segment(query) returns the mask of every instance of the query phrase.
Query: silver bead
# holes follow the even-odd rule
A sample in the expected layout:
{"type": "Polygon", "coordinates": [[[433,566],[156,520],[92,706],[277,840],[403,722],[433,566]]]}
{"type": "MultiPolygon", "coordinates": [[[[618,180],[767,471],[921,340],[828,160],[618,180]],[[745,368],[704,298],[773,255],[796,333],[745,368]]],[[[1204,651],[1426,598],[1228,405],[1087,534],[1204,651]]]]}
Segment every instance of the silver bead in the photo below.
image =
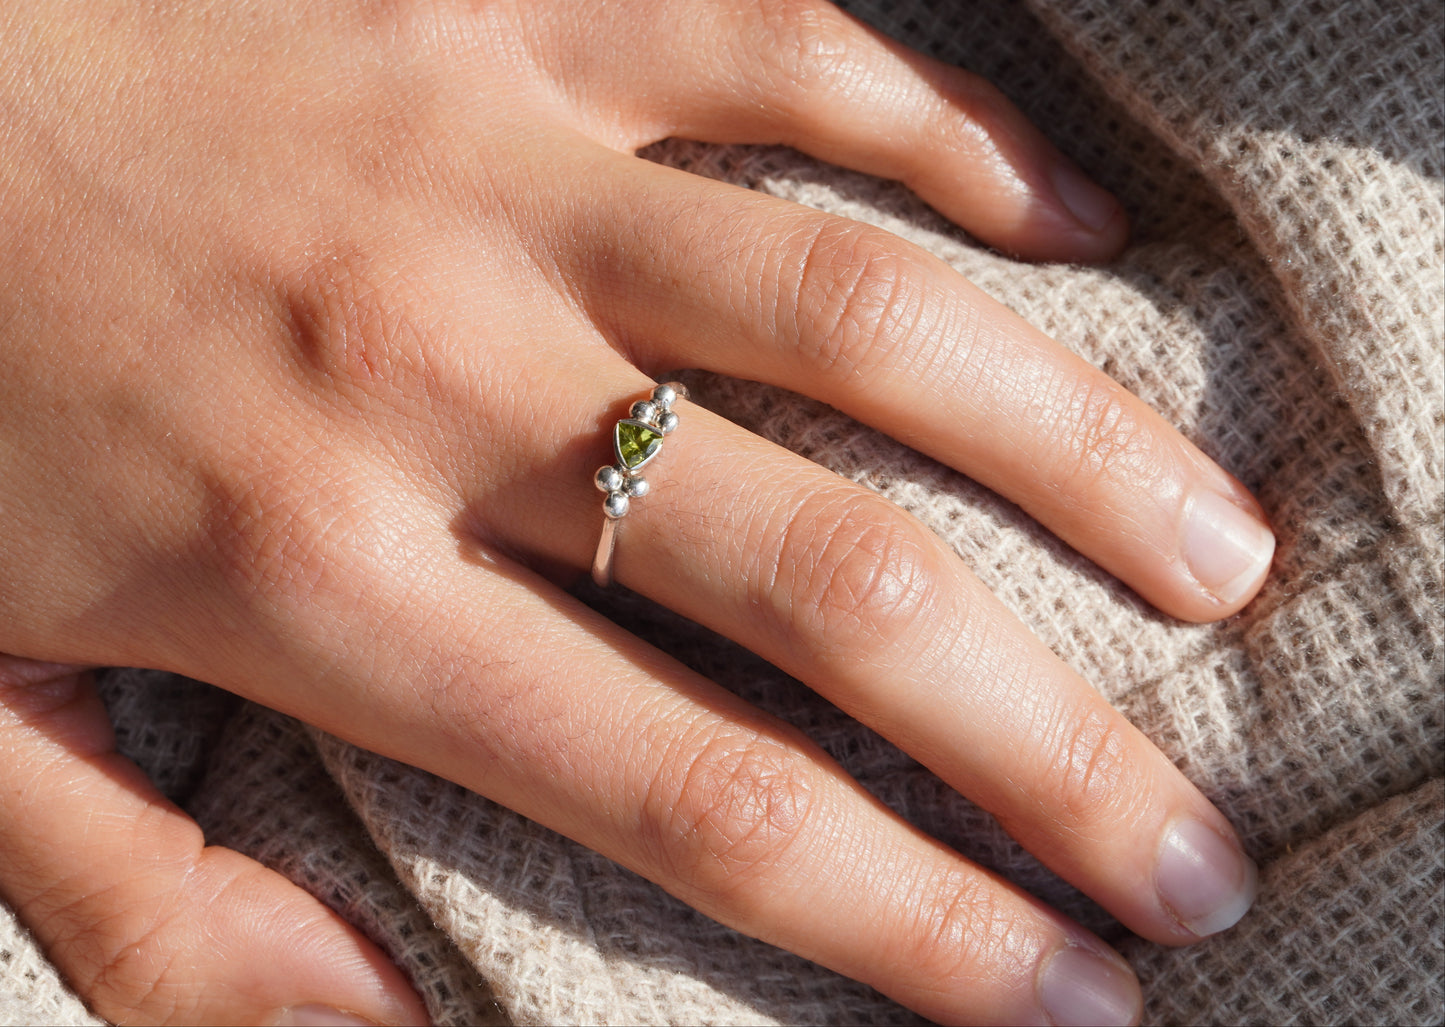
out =
{"type": "Polygon", "coordinates": [[[604,492],[617,492],[623,485],[625,476],[614,466],[604,466],[596,472],[594,479],[597,488],[604,492]]]}
{"type": "Polygon", "coordinates": [[[639,498],[647,495],[650,489],[648,482],[643,478],[639,476],[628,478],[623,486],[623,490],[629,497],[639,498]]]}
{"type": "Polygon", "coordinates": [[[677,414],[669,411],[661,416],[657,423],[661,433],[665,435],[669,434],[675,430],[679,424],[679,418],[677,414]]]}
{"type": "Polygon", "coordinates": [[[659,384],[652,390],[652,400],[664,410],[668,410],[678,397],[676,390],[669,384],[659,384]]]}
{"type": "Polygon", "coordinates": [[[604,501],[604,511],[607,517],[614,520],[619,519],[627,514],[630,503],[627,495],[621,492],[610,492],[604,501]]]}
{"type": "Polygon", "coordinates": [[[654,421],[658,413],[658,406],[650,401],[640,400],[631,405],[630,415],[633,419],[649,423],[654,421]]]}

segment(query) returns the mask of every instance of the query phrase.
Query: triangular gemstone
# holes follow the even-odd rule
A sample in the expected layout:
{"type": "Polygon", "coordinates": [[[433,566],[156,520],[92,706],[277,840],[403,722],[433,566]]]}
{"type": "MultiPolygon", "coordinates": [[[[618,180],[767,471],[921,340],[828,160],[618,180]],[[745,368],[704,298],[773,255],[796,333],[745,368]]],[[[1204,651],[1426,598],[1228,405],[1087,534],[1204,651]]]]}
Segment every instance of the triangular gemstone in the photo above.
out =
{"type": "Polygon", "coordinates": [[[625,419],[617,422],[615,430],[615,449],[619,460],[629,471],[636,470],[649,461],[660,450],[664,436],[655,428],[643,422],[631,419],[625,419]]]}

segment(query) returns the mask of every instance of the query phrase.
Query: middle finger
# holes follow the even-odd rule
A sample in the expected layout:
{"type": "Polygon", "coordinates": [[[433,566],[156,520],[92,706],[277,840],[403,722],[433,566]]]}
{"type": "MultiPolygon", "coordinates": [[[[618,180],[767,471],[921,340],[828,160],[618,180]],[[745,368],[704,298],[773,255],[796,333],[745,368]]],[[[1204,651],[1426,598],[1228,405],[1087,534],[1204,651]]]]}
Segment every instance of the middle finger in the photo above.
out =
{"type": "Polygon", "coordinates": [[[589,199],[553,237],[581,241],[572,271],[589,284],[593,316],[648,366],[698,366],[738,377],[753,378],[812,395],[956,468],[1009,498],[1162,610],[1188,620],[1213,620],[1238,610],[1258,588],[1273,552],[1273,538],[1253,497],[1139,399],[976,288],[936,258],[885,231],[604,150],[589,199]]]}

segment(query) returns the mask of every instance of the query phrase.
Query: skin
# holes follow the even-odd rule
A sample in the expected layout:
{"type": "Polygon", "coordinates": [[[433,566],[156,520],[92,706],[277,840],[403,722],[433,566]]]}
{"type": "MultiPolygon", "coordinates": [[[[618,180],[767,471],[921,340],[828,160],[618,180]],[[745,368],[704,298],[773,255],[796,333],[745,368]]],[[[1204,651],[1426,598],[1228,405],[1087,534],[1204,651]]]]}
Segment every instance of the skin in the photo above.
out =
{"type": "MultiPolygon", "coordinates": [[[[1170,616],[1203,621],[1235,613],[1259,587],[1263,566],[1222,590],[1196,581],[1181,553],[1184,515],[1205,491],[1262,520],[1247,492],[1136,399],[921,251],[876,230],[638,160],[635,150],[665,137],[791,144],[830,161],[901,180],[982,241],[1028,260],[1107,260],[1125,244],[1125,216],[985,82],[906,51],[815,0],[552,3],[38,1],[0,6],[0,639],[0,822],[0,890],[97,1013],[115,1022],[286,1022],[324,1007],[376,1022],[424,1021],[421,1003],[379,949],[297,887],[235,853],[206,846],[198,828],[120,757],[84,666],[149,665],[209,681],[487,795],[624,863],[718,919],[864,981],[940,1022],[1040,1022],[1040,968],[1061,951],[1091,953],[1138,1002],[1131,975],[1103,943],[883,809],[808,740],[634,639],[554,584],[590,565],[602,516],[592,480],[611,424],[665,369],[689,365],[771,382],[827,401],[998,489],[1170,616]],[[1082,222],[1061,200],[1060,175],[1087,201],[1082,222]]],[[[1191,818],[1235,845],[1231,827],[1153,746],[1010,616],[930,532],[881,499],[684,401],[647,497],[636,502],[618,538],[618,580],[755,649],[900,745],[990,811],[1046,862],[1144,936],[1175,945],[1196,937],[1156,894],[1154,861],[1167,826],[1191,818]]]]}

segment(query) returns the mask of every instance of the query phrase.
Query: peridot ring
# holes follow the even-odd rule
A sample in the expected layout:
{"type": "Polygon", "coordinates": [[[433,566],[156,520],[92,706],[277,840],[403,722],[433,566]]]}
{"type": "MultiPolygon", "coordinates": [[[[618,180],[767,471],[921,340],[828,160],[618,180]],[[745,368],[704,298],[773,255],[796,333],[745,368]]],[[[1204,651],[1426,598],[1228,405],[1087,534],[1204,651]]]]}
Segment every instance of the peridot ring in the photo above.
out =
{"type": "Polygon", "coordinates": [[[639,471],[659,454],[665,437],[677,428],[679,420],[672,407],[678,399],[686,397],[686,388],[676,381],[655,386],[650,398],[632,403],[629,416],[616,422],[613,432],[613,445],[616,463],[599,468],[594,477],[595,486],[606,494],[603,505],[604,520],[592,571],[593,580],[602,588],[612,583],[617,524],[630,510],[631,500],[646,495],[649,485],[639,471]]]}

